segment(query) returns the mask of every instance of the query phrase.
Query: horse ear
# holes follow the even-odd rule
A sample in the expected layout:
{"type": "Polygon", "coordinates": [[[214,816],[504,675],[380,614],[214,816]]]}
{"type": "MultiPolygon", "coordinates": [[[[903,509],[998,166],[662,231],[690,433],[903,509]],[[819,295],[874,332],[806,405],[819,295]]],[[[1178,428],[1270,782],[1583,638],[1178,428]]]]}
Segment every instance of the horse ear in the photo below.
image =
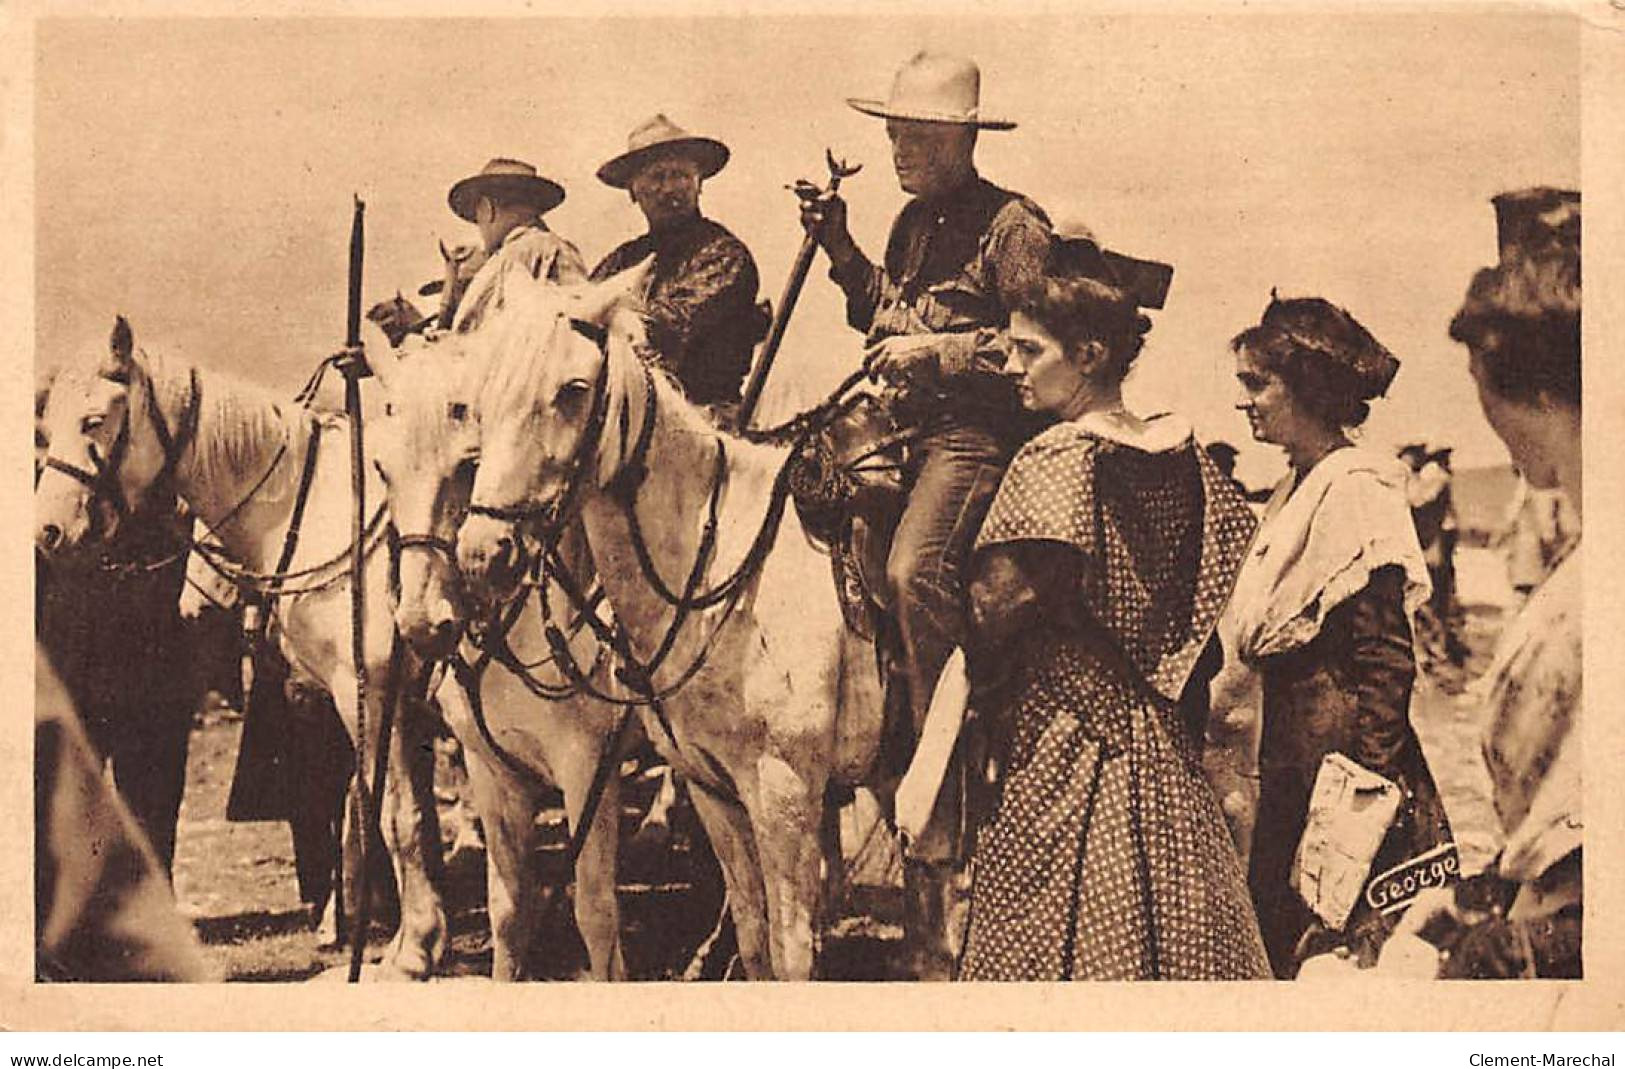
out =
{"type": "Polygon", "coordinates": [[[580,318],[601,325],[607,325],[611,313],[618,305],[635,303],[646,290],[648,279],[653,267],[652,257],[599,283],[592,283],[583,287],[578,298],[582,302],[580,318]]]}
{"type": "Polygon", "coordinates": [[[121,314],[116,316],[115,324],[110,337],[109,352],[116,367],[127,367],[133,359],[133,333],[127,320],[121,314]]]}
{"type": "Polygon", "coordinates": [[[619,294],[631,298],[638,298],[647,291],[648,281],[654,267],[654,259],[652,255],[632,267],[611,278],[608,282],[618,290],[619,294]]]}

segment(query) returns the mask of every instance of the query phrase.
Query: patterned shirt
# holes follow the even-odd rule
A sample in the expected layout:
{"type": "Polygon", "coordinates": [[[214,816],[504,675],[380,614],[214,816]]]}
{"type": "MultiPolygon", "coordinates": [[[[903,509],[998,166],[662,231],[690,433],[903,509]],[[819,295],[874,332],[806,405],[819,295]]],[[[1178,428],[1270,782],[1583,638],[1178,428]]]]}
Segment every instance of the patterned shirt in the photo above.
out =
{"type": "Polygon", "coordinates": [[[460,300],[453,324],[454,333],[465,333],[477,328],[491,311],[504,306],[503,291],[508,282],[522,273],[526,281],[539,279],[558,284],[569,284],[585,281],[587,277],[584,261],[575,246],[538,223],[518,226],[504,237],[498,248],[480,268],[460,300]]]}
{"type": "Polygon", "coordinates": [[[981,425],[1005,427],[1022,415],[1015,388],[1000,374],[1005,358],[1004,334],[1014,300],[1043,273],[1050,249],[1051,226],[1046,215],[1033,201],[974,176],[967,183],[940,198],[910,200],[893,224],[882,266],[875,265],[860,253],[842,268],[832,267],[830,275],[846,294],[848,323],[865,334],[868,344],[898,334],[931,333],[943,335],[935,364],[899,393],[899,415],[951,412],[981,425]]]}
{"type": "Polygon", "coordinates": [[[755,346],[764,337],[768,324],[767,313],[756,304],[760,276],[749,249],[725,227],[699,215],[657,233],[647,233],[614,249],[594,268],[591,278],[597,282],[631,268],[653,254],[654,262],[645,299],[650,341],[664,365],[676,376],[690,400],[703,405],[739,401],[740,389],[751,362],[755,346]]]}

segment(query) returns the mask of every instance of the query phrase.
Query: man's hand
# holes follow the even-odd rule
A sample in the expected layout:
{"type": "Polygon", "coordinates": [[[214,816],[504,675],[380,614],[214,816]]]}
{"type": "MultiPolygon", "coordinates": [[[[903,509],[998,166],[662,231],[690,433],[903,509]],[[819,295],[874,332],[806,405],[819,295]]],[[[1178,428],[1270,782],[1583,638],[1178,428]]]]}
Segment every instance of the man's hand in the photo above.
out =
{"type": "Polygon", "coordinates": [[[801,200],[801,221],[806,232],[816,240],[837,266],[848,263],[858,250],[848,228],[846,203],[837,193],[821,193],[809,185],[798,184],[796,191],[801,200]]]}
{"type": "Polygon", "coordinates": [[[933,334],[895,335],[879,340],[867,349],[864,361],[864,368],[872,380],[882,379],[895,384],[937,371],[940,337],[933,334]]]}
{"type": "Polygon", "coordinates": [[[337,351],[329,358],[333,364],[341,373],[350,374],[353,370],[357,377],[364,378],[372,375],[372,371],[367,361],[365,345],[347,346],[337,351]]]}

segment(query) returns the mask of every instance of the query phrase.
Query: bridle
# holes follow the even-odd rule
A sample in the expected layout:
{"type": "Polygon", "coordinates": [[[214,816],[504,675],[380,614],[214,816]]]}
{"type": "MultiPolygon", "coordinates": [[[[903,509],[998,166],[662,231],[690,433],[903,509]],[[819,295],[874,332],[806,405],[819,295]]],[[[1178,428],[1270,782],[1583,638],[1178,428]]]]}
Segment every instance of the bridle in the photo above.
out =
{"type": "MultiPolygon", "coordinates": [[[[457,557],[457,549],[452,539],[428,532],[402,532],[396,526],[391,540],[395,555],[414,549],[439,559],[451,575],[461,577],[461,570],[457,557]]],[[[463,418],[466,414],[466,406],[458,401],[447,404],[447,418],[463,418]]],[[[381,465],[375,459],[374,467],[387,486],[388,480],[381,465]]],[[[460,458],[458,465],[459,469],[473,457],[460,458]]],[[[454,471],[452,478],[458,477],[454,471]]]]}
{"type": "MultiPolygon", "coordinates": [[[[607,419],[609,392],[608,331],[598,324],[572,317],[568,320],[571,329],[597,346],[603,357],[594,387],[593,405],[579,443],[570,460],[565,490],[553,503],[542,505],[524,501],[497,505],[471,501],[467,509],[469,515],[483,516],[514,525],[537,523],[544,541],[554,537],[562,529],[580,496],[590,457],[603,431],[607,419]]],[[[653,381],[649,385],[651,403],[646,409],[645,432],[639,439],[645,450],[653,429],[653,381]]],[[[626,416],[623,408],[622,418],[624,438],[626,416]]]]}
{"type": "MultiPolygon", "coordinates": [[[[129,516],[132,510],[121,486],[119,475],[129,450],[131,435],[128,407],[118,433],[105,459],[92,441],[88,448],[93,470],[86,469],[48,454],[44,462],[45,468],[60,472],[90,489],[92,502],[102,501],[110,505],[121,521],[129,516]]],[[[178,431],[172,432],[160,408],[152,378],[140,364],[132,362],[131,368],[144,382],[145,407],[154,432],[165,457],[152,486],[164,485],[172,479],[183,454],[196,437],[203,395],[197,368],[190,369],[188,396],[182,411],[178,431]]],[[[100,376],[106,380],[130,388],[133,375],[123,370],[100,376]]]]}

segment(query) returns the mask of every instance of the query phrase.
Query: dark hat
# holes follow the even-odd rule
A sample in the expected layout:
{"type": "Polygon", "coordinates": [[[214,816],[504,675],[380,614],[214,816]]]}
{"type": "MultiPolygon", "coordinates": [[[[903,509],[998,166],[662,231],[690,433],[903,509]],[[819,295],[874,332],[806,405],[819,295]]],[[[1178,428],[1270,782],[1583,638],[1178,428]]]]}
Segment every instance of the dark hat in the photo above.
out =
{"type": "Polygon", "coordinates": [[[1142,260],[1102,248],[1091,237],[1052,237],[1047,273],[1055,276],[1092,279],[1113,286],[1129,296],[1139,308],[1163,309],[1175,269],[1170,265],[1154,261],[1142,260]]]}
{"type": "Polygon", "coordinates": [[[1577,191],[1556,189],[1551,187],[1534,187],[1500,194],[1492,198],[1497,220],[1499,255],[1503,262],[1514,257],[1528,258],[1563,251],[1578,251],[1580,244],[1581,214],[1581,194],[1577,191]]]}
{"type": "Polygon", "coordinates": [[[597,177],[606,184],[616,188],[627,188],[636,172],[652,159],[669,154],[684,155],[698,162],[702,178],[709,178],[723,168],[730,158],[730,150],[719,140],[690,134],[670,121],[664,114],[657,114],[633,129],[628,138],[628,150],[605,163],[597,171],[597,177]]]}
{"type": "Polygon", "coordinates": [[[1316,353],[1352,374],[1365,392],[1362,400],[1385,395],[1401,363],[1348,312],[1319,297],[1280,299],[1273,289],[1270,302],[1261,319],[1261,325],[1278,331],[1301,349],[1316,353]]]}
{"type": "Polygon", "coordinates": [[[534,206],[538,216],[557,207],[565,198],[565,191],[560,185],[539,175],[535,167],[522,161],[493,157],[478,174],[462,179],[452,186],[448,195],[448,203],[455,214],[468,221],[474,221],[474,204],[481,195],[534,206]]]}

